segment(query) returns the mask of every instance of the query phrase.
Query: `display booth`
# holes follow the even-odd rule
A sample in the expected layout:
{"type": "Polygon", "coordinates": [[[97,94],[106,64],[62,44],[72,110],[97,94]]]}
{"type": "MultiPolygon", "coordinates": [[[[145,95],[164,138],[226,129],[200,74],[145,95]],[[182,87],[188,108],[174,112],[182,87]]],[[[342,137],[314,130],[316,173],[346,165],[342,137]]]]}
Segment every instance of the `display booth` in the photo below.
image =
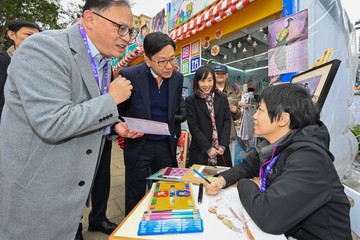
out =
{"type": "MultiPolygon", "coordinates": [[[[341,179],[349,169],[349,166],[357,154],[358,142],[349,129],[354,124],[354,118],[350,108],[354,98],[353,90],[356,77],[357,61],[355,30],[342,7],[340,0],[331,1],[325,0],[301,0],[212,0],[180,1],[172,0],[166,7],[165,23],[169,36],[176,42],[179,70],[184,76],[183,97],[189,96],[192,91],[192,81],[193,75],[198,67],[206,64],[213,66],[220,64],[228,67],[228,76],[227,82],[237,90],[239,96],[234,100],[239,102],[243,111],[256,107],[256,99],[259,93],[270,84],[275,84],[288,81],[301,82],[309,78],[306,74],[314,71],[313,67],[321,72],[312,79],[318,83],[322,81],[324,76],[316,78],[316,76],[329,74],[317,67],[337,59],[337,72],[333,74],[331,83],[325,81],[326,98],[321,97],[321,119],[329,129],[331,139],[330,150],[335,157],[335,166],[341,179]],[[242,102],[243,96],[248,93],[252,89],[252,101],[242,102]]],[[[238,132],[238,139],[232,147],[232,156],[235,164],[242,161],[251,150],[253,138],[245,139],[241,132],[244,116],[235,124],[238,132]]],[[[122,60],[115,68],[123,67],[139,63],[142,59],[143,51],[140,46],[137,50],[122,60]]],[[[188,130],[186,122],[181,125],[183,130],[188,130]]],[[[248,111],[246,116],[250,119],[252,114],[248,111]]]]}

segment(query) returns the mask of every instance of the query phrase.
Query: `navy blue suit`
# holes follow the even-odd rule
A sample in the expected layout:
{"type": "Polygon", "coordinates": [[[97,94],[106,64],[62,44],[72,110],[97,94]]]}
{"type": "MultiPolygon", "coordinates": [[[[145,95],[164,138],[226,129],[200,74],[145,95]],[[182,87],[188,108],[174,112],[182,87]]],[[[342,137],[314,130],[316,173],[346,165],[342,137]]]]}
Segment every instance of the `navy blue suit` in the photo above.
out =
{"type": "MultiPolygon", "coordinates": [[[[131,210],[144,195],[146,188],[146,177],[164,167],[171,166],[173,157],[175,142],[177,142],[175,131],[175,115],[181,101],[182,88],[183,84],[183,75],[175,70],[169,79],[164,79],[166,82],[168,100],[167,107],[167,121],[171,136],[166,137],[165,141],[154,142],[149,139],[152,136],[145,134],[143,137],[134,139],[125,138],[124,146],[125,176],[125,208],[127,215],[131,210]]],[[[153,78],[147,65],[143,62],[142,64],[120,70],[120,75],[130,80],[133,87],[132,95],[129,100],[119,105],[119,110],[120,116],[124,116],[143,119],[152,120],[151,105],[152,98],[151,96],[150,81],[155,81],[153,78]]]]}

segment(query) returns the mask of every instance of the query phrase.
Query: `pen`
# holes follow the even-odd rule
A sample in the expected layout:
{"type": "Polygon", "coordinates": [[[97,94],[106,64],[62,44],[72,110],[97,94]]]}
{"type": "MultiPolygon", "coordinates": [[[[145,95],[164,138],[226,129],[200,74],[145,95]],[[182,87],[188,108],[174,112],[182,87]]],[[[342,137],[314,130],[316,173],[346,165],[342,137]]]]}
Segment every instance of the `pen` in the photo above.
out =
{"type": "Polygon", "coordinates": [[[208,183],[211,184],[211,182],[203,175],[195,169],[194,168],[190,168],[198,175],[208,183]]]}
{"type": "Polygon", "coordinates": [[[198,204],[201,204],[202,203],[203,193],[203,186],[202,182],[199,186],[198,200],[198,204]]]}

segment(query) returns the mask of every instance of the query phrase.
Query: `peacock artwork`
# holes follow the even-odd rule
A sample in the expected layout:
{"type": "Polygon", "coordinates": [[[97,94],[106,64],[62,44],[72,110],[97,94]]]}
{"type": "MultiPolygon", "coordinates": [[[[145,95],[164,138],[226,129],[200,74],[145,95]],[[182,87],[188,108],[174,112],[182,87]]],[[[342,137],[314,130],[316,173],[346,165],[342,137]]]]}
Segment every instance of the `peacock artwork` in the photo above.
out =
{"type": "Polygon", "coordinates": [[[272,76],[286,73],[303,71],[308,69],[307,41],[308,37],[308,13],[306,9],[297,13],[283,18],[273,22],[269,25],[269,35],[268,39],[269,43],[269,76],[272,76]]]}

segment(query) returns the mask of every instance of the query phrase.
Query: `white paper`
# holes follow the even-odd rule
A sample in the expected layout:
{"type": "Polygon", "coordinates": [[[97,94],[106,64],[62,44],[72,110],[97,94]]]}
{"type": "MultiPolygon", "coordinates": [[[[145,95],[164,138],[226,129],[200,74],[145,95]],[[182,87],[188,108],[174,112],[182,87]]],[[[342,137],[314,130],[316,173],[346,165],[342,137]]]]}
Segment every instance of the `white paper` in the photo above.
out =
{"type": "Polygon", "coordinates": [[[134,131],[146,134],[163,135],[170,135],[169,129],[167,123],[159,122],[150,120],[134,118],[126,117],[121,117],[124,119],[130,130],[130,131],[134,131]]]}

